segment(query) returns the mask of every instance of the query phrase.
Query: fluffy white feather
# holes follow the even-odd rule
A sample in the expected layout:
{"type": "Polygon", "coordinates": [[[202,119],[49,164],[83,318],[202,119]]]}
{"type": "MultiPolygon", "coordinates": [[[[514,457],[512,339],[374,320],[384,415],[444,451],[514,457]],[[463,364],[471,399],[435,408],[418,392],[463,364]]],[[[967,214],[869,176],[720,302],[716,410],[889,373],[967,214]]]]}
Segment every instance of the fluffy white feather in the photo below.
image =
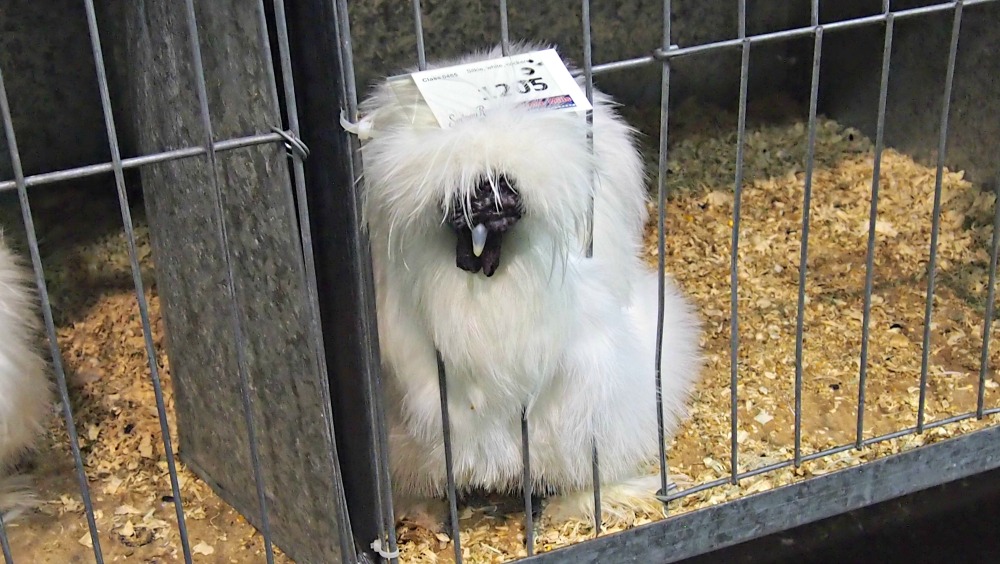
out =
{"type": "MultiPolygon", "coordinates": [[[[592,487],[591,444],[596,440],[607,509],[651,500],[658,485],[645,478],[658,453],[654,377],[658,278],[640,259],[647,198],[642,165],[630,127],[617,115],[608,96],[594,91],[594,154],[588,150],[585,121],[580,114],[529,111],[516,107],[495,108],[482,117],[440,130],[428,108],[406,102],[414,92],[399,96],[383,84],[362,105],[362,112],[374,127],[374,137],[364,145],[363,209],[371,240],[376,284],[379,332],[387,394],[393,488],[400,499],[442,497],[446,485],[435,347],[446,364],[456,483],[462,488],[479,487],[502,492],[521,488],[522,466],[520,420],[523,406],[529,409],[532,481],[535,491],[558,496],[585,519],[593,504],[576,501],[592,487]],[[514,177],[524,216],[504,237],[499,269],[491,278],[455,267],[456,234],[443,223],[455,195],[465,199],[483,177],[514,177]],[[594,254],[586,259],[589,206],[595,189],[594,254]]],[[[699,371],[699,322],[691,306],[668,278],[666,290],[662,367],[663,413],[668,437],[685,415],[687,399],[699,371]]],[[[441,66],[499,57],[499,49],[437,64],[441,66]]],[[[511,48],[515,54],[545,47],[524,43],[511,48]]]]}
{"type": "Polygon", "coordinates": [[[39,325],[35,298],[29,272],[6,245],[0,232],[0,508],[5,520],[13,519],[24,510],[38,504],[25,476],[12,475],[13,467],[21,455],[30,450],[44,427],[44,421],[50,410],[50,384],[46,374],[46,363],[37,351],[39,325]]]}

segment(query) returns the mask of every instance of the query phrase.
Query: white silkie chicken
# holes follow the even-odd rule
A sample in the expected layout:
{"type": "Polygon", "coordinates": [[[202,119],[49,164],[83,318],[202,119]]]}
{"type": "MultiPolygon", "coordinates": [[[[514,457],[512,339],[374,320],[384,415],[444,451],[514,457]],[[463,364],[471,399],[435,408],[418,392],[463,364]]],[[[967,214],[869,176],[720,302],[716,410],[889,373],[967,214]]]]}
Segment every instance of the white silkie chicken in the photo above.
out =
{"type": "MultiPolygon", "coordinates": [[[[561,505],[558,513],[592,519],[592,441],[597,442],[604,511],[628,510],[652,502],[660,482],[651,467],[659,455],[654,376],[658,278],[640,259],[647,201],[642,164],[630,127],[617,115],[608,96],[594,91],[594,151],[588,148],[586,122],[580,113],[529,110],[511,105],[489,109],[484,117],[464,120],[445,130],[439,127],[429,108],[404,101],[417,97],[411,80],[409,96],[383,83],[360,108],[372,136],[363,146],[363,209],[371,240],[377,296],[378,327],[386,386],[391,475],[399,515],[447,493],[436,350],[440,351],[446,369],[455,479],[460,490],[476,488],[509,493],[522,488],[521,414],[526,407],[530,430],[530,465],[534,491],[561,505]],[[593,258],[586,258],[590,204],[594,194],[593,258]]],[[[700,324],[691,306],[669,279],[666,286],[662,368],[662,397],[666,433],[669,437],[686,413],[686,402],[698,374],[700,324]]],[[[501,57],[499,49],[437,64],[441,67],[501,57]]],[[[546,48],[523,44],[511,46],[512,55],[546,48]]]]}
{"type": "Polygon", "coordinates": [[[25,453],[32,448],[41,432],[50,409],[50,384],[46,374],[46,363],[37,351],[39,326],[36,302],[29,271],[20,262],[18,258],[6,245],[0,232],[0,512],[6,522],[38,503],[25,478],[14,473],[14,466],[25,453]]]}

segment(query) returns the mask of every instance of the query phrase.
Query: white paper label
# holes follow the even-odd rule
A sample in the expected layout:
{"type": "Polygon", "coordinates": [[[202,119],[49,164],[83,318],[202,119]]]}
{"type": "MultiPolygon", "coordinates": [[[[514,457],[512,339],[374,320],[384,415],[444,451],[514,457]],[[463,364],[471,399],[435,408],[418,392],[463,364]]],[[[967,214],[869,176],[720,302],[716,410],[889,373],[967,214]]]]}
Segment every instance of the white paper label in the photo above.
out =
{"type": "Polygon", "coordinates": [[[498,101],[511,99],[515,103],[541,110],[582,112],[593,108],[553,48],[519,55],[418,72],[409,75],[442,128],[449,128],[460,120],[485,115],[498,101]]]}

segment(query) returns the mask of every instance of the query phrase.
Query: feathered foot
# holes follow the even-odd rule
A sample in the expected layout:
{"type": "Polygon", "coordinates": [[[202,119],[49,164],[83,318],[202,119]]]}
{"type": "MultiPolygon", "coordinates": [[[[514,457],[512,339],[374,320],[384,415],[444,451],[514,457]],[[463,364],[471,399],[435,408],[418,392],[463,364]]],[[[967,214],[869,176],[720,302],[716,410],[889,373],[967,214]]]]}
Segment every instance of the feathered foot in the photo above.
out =
{"type": "Polygon", "coordinates": [[[0,510],[5,524],[17,518],[27,511],[31,510],[39,506],[41,502],[32,486],[30,476],[23,475],[0,476],[0,510]]]}
{"type": "Polygon", "coordinates": [[[450,531],[450,524],[449,509],[447,500],[428,498],[412,498],[405,496],[394,498],[395,519],[397,527],[402,527],[403,531],[399,536],[420,536],[420,530],[426,531],[433,535],[450,531]]]}
{"type": "MultiPolygon", "coordinates": [[[[658,516],[664,515],[664,504],[656,496],[660,489],[660,479],[658,475],[647,475],[633,478],[610,484],[602,484],[601,492],[602,525],[606,527],[625,526],[632,526],[638,517],[645,515],[658,516]]],[[[551,497],[545,508],[546,516],[556,522],[581,521],[591,525],[594,521],[594,496],[592,488],[551,497]]]]}
{"type": "MultiPolygon", "coordinates": [[[[507,495],[485,492],[468,493],[461,501],[475,513],[484,515],[493,519],[503,520],[524,512],[523,490],[507,495]]],[[[537,520],[541,516],[544,498],[533,493],[531,500],[533,517],[537,520]]]]}

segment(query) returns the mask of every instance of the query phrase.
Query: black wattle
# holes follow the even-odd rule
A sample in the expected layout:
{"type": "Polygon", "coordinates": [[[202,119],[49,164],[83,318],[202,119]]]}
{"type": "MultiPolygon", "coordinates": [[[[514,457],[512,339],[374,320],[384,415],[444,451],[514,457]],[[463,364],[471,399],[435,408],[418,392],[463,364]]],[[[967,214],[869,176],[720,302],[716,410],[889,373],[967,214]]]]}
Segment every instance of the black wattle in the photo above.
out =
{"type": "Polygon", "coordinates": [[[487,277],[491,277],[499,267],[503,234],[499,232],[489,232],[483,251],[479,257],[474,256],[471,232],[467,229],[460,229],[456,234],[456,267],[471,273],[476,273],[481,269],[487,277]]]}
{"type": "Polygon", "coordinates": [[[457,241],[456,248],[456,266],[465,271],[472,273],[478,272],[481,268],[481,264],[480,257],[476,257],[473,253],[471,232],[467,229],[459,229],[456,234],[457,241]]]}
{"type": "Polygon", "coordinates": [[[456,234],[456,267],[475,274],[481,270],[488,277],[492,276],[499,268],[503,234],[510,229],[521,219],[523,211],[520,196],[506,175],[499,175],[493,181],[483,178],[467,201],[463,202],[462,197],[457,194],[451,204],[447,222],[456,234]],[[473,253],[471,229],[481,225],[487,230],[487,238],[482,254],[477,258],[473,253]]]}
{"type": "Polygon", "coordinates": [[[488,237],[487,242],[480,257],[479,256],[483,272],[487,277],[491,277],[495,273],[499,266],[500,262],[502,237],[504,235],[500,232],[495,233],[491,232],[488,237]]]}

